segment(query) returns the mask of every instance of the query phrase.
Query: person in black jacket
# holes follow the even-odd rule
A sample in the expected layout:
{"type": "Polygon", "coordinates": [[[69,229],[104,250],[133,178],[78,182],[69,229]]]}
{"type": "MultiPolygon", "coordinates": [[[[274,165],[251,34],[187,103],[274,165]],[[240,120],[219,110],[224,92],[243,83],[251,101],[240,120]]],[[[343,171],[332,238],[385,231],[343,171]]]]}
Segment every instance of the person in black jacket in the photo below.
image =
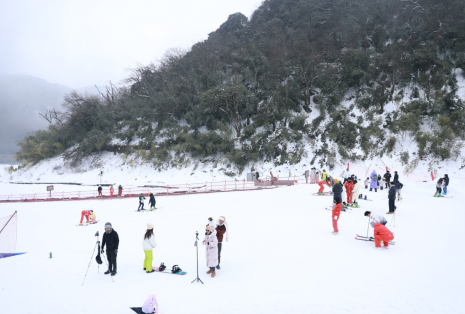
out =
{"type": "Polygon", "coordinates": [[[385,188],[389,188],[390,187],[389,182],[390,184],[391,175],[389,171],[387,171],[384,175],[383,180],[384,178],[385,184],[385,188]]]}
{"type": "Polygon", "coordinates": [[[395,186],[397,194],[398,200],[399,200],[403,199],[401,197],[401,189],[403,188],[403,184],[397,180],[398,181],[394,181],[395,186]]]}
{"type": "Polygon", "coordinates": [[[102,195],[102,188],[100,185],[98,188],[98,194],[100,198],[102,195]]]}
{"type": "Polygon", "coordinates": [[[119,184],[118,191],[118,195],[119,197],[122,196],[123,187],[120,185],[119,184]]]}
{"type": "Polygon", "coordinates": [[[447,188],[449,184],[449,179],[448,174],[445,174],[444,177],[444,182],[443,193],[441,194],[446,195],[447,195],[447,188]]]}
{"type": "Polygon", "coordinates": [[[399,181],[399,176],[397,171],[393,172],[395,173],[394,176],[393,182],[394,181],[395,182],[399,181]]]}
{"type": "Polygon", "coordinates": [[[149,201],[150,205],[150,211],[152,211],[152,210],[157,208],[155,206],[156,202],[155,198],[152,192],[150,192],[150,197],[149,201]]]}
{"type": "Polygon", "coordinates": [[[117,262],[116,262],[118,250],[119,242],[119,238],[117,233],[112,227],[111,223],[107,222],[105,225],[105,232],[103,236],[101,252],[103,255],[105,244],[107,247],[107,254],[106,252],[108,263],[108,270],[103,274],[107,274],[111,273],[111,277],[115,275],[117,271],[117,262]]]}
{"type": "Polygon", "coordinates": [[[391,186],[388,193],[389,205],[389,212],[386,214],[394,214],[394,213],[396,209],[395,203],[396,189],[394,182],[391,182],[391,186]]]}

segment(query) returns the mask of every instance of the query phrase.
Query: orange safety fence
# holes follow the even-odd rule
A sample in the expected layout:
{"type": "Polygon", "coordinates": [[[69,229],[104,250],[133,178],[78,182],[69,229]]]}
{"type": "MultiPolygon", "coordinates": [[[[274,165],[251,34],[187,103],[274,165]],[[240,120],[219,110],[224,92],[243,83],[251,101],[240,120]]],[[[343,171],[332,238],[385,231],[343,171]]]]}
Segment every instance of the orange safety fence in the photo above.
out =
{"type": "Polygon", "coordinates": [[[294,177],[276,178],[268,178],[251,181],[242,180],[228,181],[221,181],[172,185],[164,185],[148,187],[141,187],[123,188],[123,190],[119,190],[115,187],[113,196],[111,196],[109,187],[104,187],[100,196],[96,186],[95,190],[64,192],[53,192],[30,194],[0,195],[0,203],[15,202],[32,202],[57,201],[105,200],[122,199],[127,198],[138,197],[142,194],[148,198],[150,191],[155,197],[201,194],[225,192],[244,191],[263,190],[277,187],[278,186],[310,183],[309,180],[303,176],[292,176],[294,177]]]}

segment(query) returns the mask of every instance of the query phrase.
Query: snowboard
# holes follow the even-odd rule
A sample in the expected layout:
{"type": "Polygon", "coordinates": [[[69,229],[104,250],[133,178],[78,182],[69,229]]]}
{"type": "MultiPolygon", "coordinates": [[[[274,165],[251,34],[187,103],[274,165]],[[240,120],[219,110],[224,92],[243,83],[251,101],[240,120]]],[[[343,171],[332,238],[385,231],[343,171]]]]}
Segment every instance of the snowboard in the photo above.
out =
{"type": "MultiPolygon", "coordinates": [[[[361,236],[357,234],[355,238],[356,240],[369,241],[375,242],[374,241],[374,237],[371,237],[361,236]]],[[[394,245],[395,245],[395,242],[393,241],[389,241],[389,244],[394,245]]]]}
{"type": "MultiPolygon", "coordinates": [[[[453,196],[442,196],[440,197],[436,197],[439,198],[453,198],[453,196]]],[[[434,196],[433,195],[433,197],[434,197],[434,196]]]]}
{"type": "Polygon", "coordinates": [[[370,199],[368,199],[360,198],[362,199],[359,198],[358,200],[370,201],[374,201],[370,199]]]}
{"type": "Polygon", "coordinates": [[[98,220],[94,223],[84,223],[81,225],[75,225],[78,226],[86,226],[93,225],[99,222],[99,220],[98,220]]]}
{"type": "MultiPolygon", "coordinates": [[[[183,275],[187,274],[187,272],[181,271],[182,272],[172,273],[171,270],[166,269],[162,271],[161,272],[161,273],[165,273],[177,275],[183,275]]],[[[152,267],[152,269],[156,271],[156,272],[160,272],[158,267],[152,267]]]]}

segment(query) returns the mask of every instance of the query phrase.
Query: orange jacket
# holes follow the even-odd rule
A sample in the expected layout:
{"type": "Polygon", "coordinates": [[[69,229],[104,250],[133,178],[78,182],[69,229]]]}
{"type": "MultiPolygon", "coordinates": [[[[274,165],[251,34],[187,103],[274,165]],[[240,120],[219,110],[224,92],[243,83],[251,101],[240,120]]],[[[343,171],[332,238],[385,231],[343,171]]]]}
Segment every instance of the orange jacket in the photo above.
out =
{"type": "Polygon", "coordinates": [[[375,223],[374,228],[374,235],[375,239],[377,239],[388,242],[394,239],[394,234],[383,225],[379,223],[375,223]]]}

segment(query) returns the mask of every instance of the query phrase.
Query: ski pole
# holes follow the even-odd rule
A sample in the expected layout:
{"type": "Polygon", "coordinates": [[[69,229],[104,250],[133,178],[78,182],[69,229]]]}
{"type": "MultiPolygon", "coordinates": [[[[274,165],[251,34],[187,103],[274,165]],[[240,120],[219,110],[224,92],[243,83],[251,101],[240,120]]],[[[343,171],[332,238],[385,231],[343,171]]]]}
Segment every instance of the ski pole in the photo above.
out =
{"type": "Polygon", "coordinates": [[[368,237],[369,229],[370,217],[367,217],[368,219],[367,233],[367,239],[368,237]]]}

